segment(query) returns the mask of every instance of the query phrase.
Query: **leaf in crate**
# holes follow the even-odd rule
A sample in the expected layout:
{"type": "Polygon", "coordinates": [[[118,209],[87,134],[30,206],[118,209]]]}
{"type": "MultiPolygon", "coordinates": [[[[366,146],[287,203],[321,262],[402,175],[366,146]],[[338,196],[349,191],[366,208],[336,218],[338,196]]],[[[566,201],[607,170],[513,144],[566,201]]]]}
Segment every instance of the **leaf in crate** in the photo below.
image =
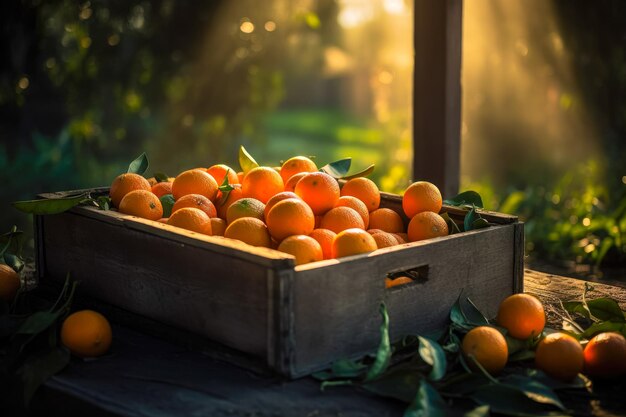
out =
{"type": "Polygon", "coordinates": [[[484,406],[479,406],[475,408],[464,414],[464,417],[489,417],[490,415],[490,407],[487,405],[482,405],[484,406]]]}
{"type": "Polygon", "coordinates": [[[375,164],[372,164],[365,169],[359,172],[352,174],[351,175],[342,177],[341,179],[346,180],[348,180],[361,177],[366,177],[370,175],[373,172],[375,168],[375,164]]]}
{"type": "Polygon", "coordinates": [[[418,352],[422,359],[428,364],[432,366],[431,372],[428,376],[429,380],[438,381],[446,374],[447,364],[445,353],[439,343],[424,337],[419,336],[420,343],[418,352]]]}
{"type": "Polygon", "coordinates": [[[239,153],[238,157],[240,166],[243,172],[246,173],[254,168],[259,167],[259,164],[255,160],[248,152],[243,145],[239,148],[239,153]]]}
{"type": "Polygon", "coordinates": [[[99,196],[96,200],[96,204],[100,210],[110,210],[112,206],[112,201],[110,197],[106,196],[99,196]]]}
{"type": "Polygon", "coordinates": [[[604,297],[586,301],[587,303],[588,311],[582,302],[564,302],[563,305],[566,310],[570,313],[577,313],[582,315],[585,317],[590,318],[589,313],[596,318],[603,321],[609,321],[607,320],[625,322],[624,312],[621,309],[618,303],[613,299],[604,297]]]}
{"type": "Polygon", "coordinates": [[[453,198],[444,200],[444,204],[453,206],[472,205],[483,209],[483,203],[480,194],[475,191],[470,190],[461,193],[454,197],[453,198]]]}
{"type": "Polygon", "coordinates": [[[320,171],[324,172],[329,175],[337,179],[343,178],[348,172],[350,168],[351,164],[351,158],[345,158],[340,160],[332,162],[320,168],[320,171]]]}
{"type": "Polygon", "coordinates": [[[451,235],[456,234],[461,232],[457,224],[452,220],[447,212],[444,213],[440,216],[445,220],[448,227],[449,235],[451,235]]]}
{"type": "Polygon", "coordinates": [[[147,171],[149,164],[147,156],[145,152],[144,152],[130,163],[128,169],[127,173],[132,173],[142,175],[147,171]]]}
{"type": "Polygon", "coordinates": [[[469,212],[465,215],[464,222],[464,231],[469,231],[473,230],[472,227],[475,221],[477,221],[480,217],[476,211],[476,207],[474,206],[473,205],[469,212]]]}
{"type": "Polygon", "coordinates": [[[45,215],[62,213],[84,202],[90,201],[89,194],[87,193],[83,193],[78,195],[68,197],[47,199],[32,200],[13,202],[12,205],[19,210],[26,213],[38,215],[45,215]]]}
{"type": "Polygon", "coordinates": [[[443,417],[447,415],[447,408],[444,401],[436,389],[424,379],[421,378],[418,391],[416,396],[405,412],[403,417],[443,417]]]}
{"type": "Polygon", "coordinates": [[[164,182],[169,182],[169,176],[163,173],[159,172],[158,172],[154,174],[154,177],[157,182],[157,183],[164,182]]]}
{"type": "Polygon", "coordinates": [[[34,356],[29,357],[17,371],[16,373],[21,380],[23,385],[24,405],[28,406],[32,397],[41,384],[53,375],[61,371],[69,363],[70,355],[68,349],[57,347],[50,351],[34,356]]]}
{"type": "Polygon", "coordinates": [[[489,222],[483,218],[479,218],[472,223],[471,230],[476,230],[488,227],[490,226],[489,222]]]}
{"type": "Polygon", "coordinates": [[[6,264],[12,268],[15,272],[20,273],[24,267],[25,265],[21,257],[8,253],[4,253],[4,260],[6,264]]]}
{"type": "Polygon", "coordinates": [[[378,377],[386,370],[391,358],[391,349],[389,335],[389,316],[385,304],[381,302],[379,310],[382,317],[382,322],[380,328],[380,343],[376,355],[375,360],[366,374],[365,381],[370,381],[378,377]]]}
{"type": "Polygon", "coordinates": [[[380,396],[396,399],[410,404],[416,396],[422,377],[413,369],[401,369],[391,371],[386,373],[379,378],[375,380],[363,383],[362,387],[367,390],[380,396]]]}
{"type": "Polygon", "coordinates": [[[514,374],[510,374],[500,379],[501,383],[518,389],[522,392],[529,398],[534,401],[543,404],[553,405],[561,410],[565,410],[565,407],[560,400],[555,392],[551,388],[532,378],[524,375],[514,374]]]}
{"type": "Polygon", "coordinates": [[[175,200],[172,194],[165,194],[158,199],[162,202],[161,203],[163,208],[163,217],[168,218],[171,214],[172,208],[175,202],[175,200]]]}

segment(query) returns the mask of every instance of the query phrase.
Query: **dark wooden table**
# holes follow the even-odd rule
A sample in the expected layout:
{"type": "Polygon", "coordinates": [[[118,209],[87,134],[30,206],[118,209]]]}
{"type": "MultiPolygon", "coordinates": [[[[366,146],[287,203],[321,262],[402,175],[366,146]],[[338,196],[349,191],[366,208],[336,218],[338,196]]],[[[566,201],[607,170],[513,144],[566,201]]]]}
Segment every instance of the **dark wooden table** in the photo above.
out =
{"type": "MultiPolygon", "coordinates": [[[[32,415],[95,416],[304,416],[310,417],[337,416],[402,416],[406,405],[349,388],[334,388],[321,393],[318,381],[311,378],[289,381],[239,368],[210,356],[119,325],[113,325],[114,343],[111,354],[96,360],[84,360],[74,359],[64,371],[47,381],[34,400],[32,415]]],[[[626,415],[626,383],[596,386],[596,394],[564,399],[567,406],[574,410],[574,415],[592,415],[597,416],[626,415]]],[[[555,301],[557,297],[563,300],[579,299],[585,286],[583,281],[527,270],[525,274],[525,291],[535,295],[547,303],[555,301]]],[[[607,295],[618,300],[622,308],[626,310],[626,288],[594,283],[593,297],[607,295]]],[[[548,309],[548,319],[553,321],[557,318],[548,309]]]]}

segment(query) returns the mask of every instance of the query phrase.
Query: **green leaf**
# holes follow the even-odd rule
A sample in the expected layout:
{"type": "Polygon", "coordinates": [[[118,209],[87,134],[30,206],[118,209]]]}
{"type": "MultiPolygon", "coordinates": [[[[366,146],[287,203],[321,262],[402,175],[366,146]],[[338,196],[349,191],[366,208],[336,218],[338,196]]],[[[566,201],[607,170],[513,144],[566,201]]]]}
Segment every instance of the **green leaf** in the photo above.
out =
{"type": "Polygon", "coordinates": [[[490,325],[489,321],[486,317],[478,308],[472,301],[469,297],[466,298],[467,304],[464,308],[461,304],[462,309],[463,307],[464,314],[472,324],[479,325],[490,325]]]}
{"type": "MultiPolygon", "coordinates": [[[[504,384],[491,384],[478,387],[478,388],[468,396],[481,405],[489,405],[491,412],[512,416],[523,416],[534,415],[539,416],[554,415],[548,407],[544,404],[538,403],[526,396],[524,392],[517,388],[504,384]]],[[[562,413],[557,415],[563,415],[562,413]]]]}
{"type": "Polygon", "coordinates": [[[222,195],[218,203],[218,206],[224,205],[227,200],[231,191],[235,189],[235,187],[229,184],[228,175],[229,170],[227,170],[222,183],[218,188],[218,189],[222,194],[222,195]]]}
{"type": "Polygon", "coordinates": [[[483,218],[479,218],[472,223],[471,230],[475,230],[488,227],[490,226],[489,222],[483,218]]]}
{"type": "Polygon", "coordinates": [[[464,231],[468,231],[472,230],[473,225],[480,217],[476,211],[476,207],[472,206],[471,210],[465,215],[464,222],[464,231]]]}
{"type": "Polygon", "coordinates": [[[100,210],[110,210],[112,206],[112,201],[110,197],[106,196],[99,196],[96,200],[96,204],[100,210]]]}
{"type": "Polygon", "coordinates": [[[171,214],[172,208],[175,202],[175,200],[172,194],[165,194],[158,199],[162,202],[161,203],[163,208],[163,217],[168,218],[171,214]]]}
{"type": "Polygon", "coordinates": [[[22,259],[14,254],[6,253],[4,255],[4,260],[6,264],[12,268],[15,272],[20,273],[24,267],[25,265],[22,259]]]}
{"type": "Polygon", "coordinates": [[[83,193],[79,195],[61,198],[57,198],[33,200],[13,202],[12,205],[19,210],[26,213],[38,215],[46,215],[62,213],[84,202],[90,201],[89,194],[87,193],[83,193]]]}
{"type": "Polygon", "coordinates": [[[380,342],[374,362],[366,374],[365,381],[370,381],[380,376],[386,370],[391,358],[391,349],[389,335],[389,316],[385,304],[381,302],[379,310],[383,320],[380,329],[380,342]]]}
{"type": "Polygon", "coordinates": [[[335,377],[343,378],[356,377],[360,376],[366,372],[368,366],[362,363],[363,362],[357,361],[344,359],[334,362],[331,368],[331,371],[335,377]]]}
{"type": "Polygon", "coordinates": [[[415,398],[404,413],[404,417],[443,417],[447,416],[445,403],[435,388],[424,379],[421,379],[418,391],[415,398]]]}
{"type": "Polygon", "coordinates": [[[450,311],[450,318],[451,322],[455,324],[464,329],[468,330],[474,327],[470,324],[461,307],[461,296],[460,294],[450,311]]]}
{"type": "Polygon", "coordinates": [[[157,183],[164,182],[169,182],[169,176],[163,173],[159,172],[154,174],[154,177],[157,182],[157,183]]]}
{"type": "Polygon", "coordinates": [[[487,405],[482,405],[484,406],[479,406],[468,412],[464,414],[464,417],[489,417],[490,415],[490,407],[487,405]]]}
{"type": "Polygon", "coordinates": [[[565,407],[552,389],[538,381],[537,381],[530,377],[516,374],[511,374],[500,379],[501,383],[518,389],[522,392],[529,398],[534,401],[543,404],[553,405],[561,410],[565,410],[565,407]]]}
{"type": "Polygon", "coordinates": [[[606,321],[594,323],[586,329],[581,335],[583,338],[590,339],[594,336],[600,333],[607,332],[619,332],[626,337],[626,324],[619,322],[606,321]]]}
{"type": "Polygon", "coordinates": [[[259,167],[259,165],[251,155],[247,151],[242,144],[239,150],[239,163],[242,170],[245,174],[249,171],[254,168],[259,167]]]}
{"type": "Polygon", "coordinates": [[[370,175],[374,170],[375,168],[375,164],[373,164],[361,171],[350,175],[342,177],[341,179],[346,180],[348,180],[360,177],[366,177],[370,175]]]}
{"type": "Polygon", "coordinates": [[[416,396],[420,383],[421,377],[419,372],[412,369],[394,369],[385,373],[379,378],[375,380],[363,383],[362,387],[367,390],[380,396],[399,400],[410,404],[416,396]]]}
{"type": "Polygon", "coordinates": [[[450,320],[455,324],[464,329],[468,330],[474,327],[484,325],[489,325],[489,321],[480,310],[476,307],[472,301],[468,298],[463,302],[460,294],[450,311],[450,320]]]}
{"type": "Polygon", "coordinates": [[[23,385],[24,405],[27,406],[40,385],[53,375],[61,371],[69,363],[70,357],[69,352],[64,348],[59,347],[47,352],[34,356],[29,357],[17,371],[16,373],[20,378],[23,385]]]}
{"type": "Polygon", "coordinates": [[[41,333],[49,327],[56,321],[59,316],[58,312],[38,311],[27,317],[15,334],[30,335],[35,335],[41,333]]]}
{"type": "Polygon", "coordinates": [[[479,193],[469,190],[471,191],[466,191],[459,194],[453,198],[444,200],[444,204],[455,206],[472,205],[483,209],[483,204],[482,199],[479,193]]]}
{"type": "Polygon", "coordinates": [[[424,337],[419,336],[419,341],[420,343],[418,352],[421,358],[428,364],[432,366],[431,372],[428,376],[429,379],[435,381],[442,379],[446,372],[447,364],[445,353],[439,343],[424,337]]]}
{"type": "Polygon", "coordinates": [[[535,352],[531,350],[520,350],[520,351],[513,353],[515,354],[510,354],[508,361],[509,363],[529,360],[535,358],[535,352]]]}
{"type": "Polygon", "coordinates": [[[343,178],[348,172],[350,168],[351,164],[351,158],[343,158],[345,159],[338,160],[330,163],[320,168],[320,171],[324,172],[333,177],[337,179],[343,178]]]}
{"type": "Polygon", "coordinates": [[[589,313],[596,318],[603,321],[608,321],[606,320],[626,322],[624,314],[619,305],[614,299],[604,297],[586,301],[587,303],[588,311],[582,302],[564,302],[563,305],[566,310],[570,313],[578,313],[590,319],[589,313]]]}
{"type": "Polygon", "coordinates": [[[138,157],[130,163],[128,169],[127,173],[132,173],[142,175],[147,171],[149,164],[147,156],[144,152],[138,157]]]}
{"type": "Polygon", "coordinates": [[[457,224],[452,220],[447,212],[441,213],[441,217],[446,221],[448,227],[449,235],[451,235],[456,234],[461,232],[457,224]]]}

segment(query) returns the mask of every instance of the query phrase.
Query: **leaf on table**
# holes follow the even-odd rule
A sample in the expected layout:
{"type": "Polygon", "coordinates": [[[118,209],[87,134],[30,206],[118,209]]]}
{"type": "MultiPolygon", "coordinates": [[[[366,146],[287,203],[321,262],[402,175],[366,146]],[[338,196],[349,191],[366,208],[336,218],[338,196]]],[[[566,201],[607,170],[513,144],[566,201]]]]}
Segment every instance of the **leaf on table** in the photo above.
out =
{"type": "Polygon", "coordinates": [[[381,302],[379,310],[382,317],[382,322],[380,328],[380,341],[374,362],[366,374],[365,381],[370,381],[380,376],[388,367],[391,357],[391,348],[389,334],[389,316],[385,304],[381,302]]]}
{"type": "Polygon", "coordinates": [[[421,378],[418,391],[416,396],[405,412],[403,417],[443,417],[447,415],[447,407],[444,401],[436,389],[424,379],[421,378]]]}
{"type": "Polygon", "coordinates": [[[146,153],[144,152],[130,163],[128,169],[127,173],[132,173],[142,175],[146,172],[149,166],[149,162],[146,153]]]}
{"type": "Polygon", "coordinates": [[[23,385],[24,405],[27,407],[34,394],[41,384],[50,377],[63,369],[69,363],[70,355],[66,348],[58,347],[48,352],[43,353],[38,355],[29,357],[17,371],[16,373],[20,378],[23,385]]]}
{"type": "Polygon", "coordinates": [[[363,388],[371,392],[384,397],[396,399],[410,404],[416,396],[420,384],[421,376],[413,369],[394,369],[386,373],[376,380],[366,382],[362,384],[363,388]]]}
{"type": "Polygon", "coordinates": [[[343,158],[345,159],[338,160],[330,163],[320,168],[320,171],[324,172],[329,175],[337,179],[343,178],[348,172],[350,168],[352,159],[350,158],[343,158]]]}
{"type": "Polygon", "coordinates": [[[475,191],[470,190],[461,193],[454,197],[450,199],[445,199],[443,204],[454,206],[465,206],[463,205],[471,206],[475,206],[480,208],[484,208],[480,194],[475,191]]]}
{"type": "Polygon", "coordinates": [[[464,417],[489,417],[490,415],[490,407],[487,405],[482,405],[484,406],[479,406],[475,408],[464,414],[464,417]]]}
{"type": "Polygon", "coordinates": [[[594,317],[600,320],[604,321],[608,320],[626,322],[624,314],[616,300],[606,297],[588,300],[587,301],[587,305],[588,309],[585,308],[583,303],[578,301],[568,302],[563,303],[564,308],[570,313],[577,313],[587,318],[590,318],[589,312],[594,317]]]}
{"type": "MultiPolygon", "coordinates": [[[[489,405],[491,412],[512,416],[526,416],[530,415],[541,416],[555,415],[553,406],[549,406],[535,401],[528,397],[521,389],[505,384],[491,384],[481,386],[467,396],[480,405],[489,405]]],[[[558,415],[564,415],[561,411],[558,415]]]]}
{"type": "Polygon", "coordinates": [[[540,403],[554,406],[561,410],[565,410],[565,407],[560,400],[555,392],[551,388],[540,382],[528,376],[516,374],[512,374],[501,378],[500,381],[502,383],[520,390],[522,392],[529,398],[534,401],[540,403]]]}
{"type": "Polygon", "coordinates": [[[4,253],[4,260],[6,264],[12,268],[15,272],[20,273],[24,267],[25,265],[21,257],[18,256],[10,253],[4,253]]]}
{"type": "Polygon", "coordinates": [[[89,194],[87,193],[83,193],[78,195],[67,197],[21,201],[13,202],[12,205],[17,209],[28,214],[43,215],[58,214],[66,211],[84,202],[90,201],[89,194]]]}
{"type": "Polygon", "coordinates": [[[420,356],[427,364],[431,365],[431,371],[428,376],[429,379],[435,381],[442,379],[446,372],[447,364],[445,353],[440,344],[430,339],[419,336],[419,341],[420,343],[418,351],[420,356]]]}
{"type": "Polygon", "coordinates": [[[248,152],[243,145],[239,148],[239,153],[238,157],[241,170],[245,173],[259,166],[259,165],[255,160],[248,152]]]}
{"type": "Polygon", "coordinates": [[[601,322],[594,323],[586,329],[581,335],[583,338],[590,339],[594,336],[600,333],[607,332],[618,332],[623,334],[626,338],[626,324],[622,322],[605,321],[601,322]]]}

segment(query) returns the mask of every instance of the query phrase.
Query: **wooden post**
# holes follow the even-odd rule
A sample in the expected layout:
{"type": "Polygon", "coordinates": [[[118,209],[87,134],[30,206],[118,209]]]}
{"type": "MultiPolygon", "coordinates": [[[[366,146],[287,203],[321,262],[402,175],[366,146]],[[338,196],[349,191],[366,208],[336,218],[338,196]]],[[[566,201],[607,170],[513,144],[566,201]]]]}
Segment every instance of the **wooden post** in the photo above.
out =
{"type": "Polygon", "coordinates": [[[445,198],[455,196],[459,189],[460,165],[461,73],[462,16],[462,0],[415,0],[414,20],[415,24],[414,33],[415,63],[414,71],[413,150],[413,180],[426,180],[432,182],[438,186],[445,198]]]}

